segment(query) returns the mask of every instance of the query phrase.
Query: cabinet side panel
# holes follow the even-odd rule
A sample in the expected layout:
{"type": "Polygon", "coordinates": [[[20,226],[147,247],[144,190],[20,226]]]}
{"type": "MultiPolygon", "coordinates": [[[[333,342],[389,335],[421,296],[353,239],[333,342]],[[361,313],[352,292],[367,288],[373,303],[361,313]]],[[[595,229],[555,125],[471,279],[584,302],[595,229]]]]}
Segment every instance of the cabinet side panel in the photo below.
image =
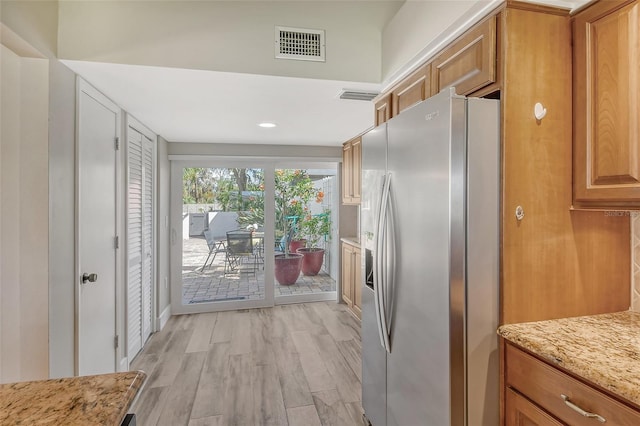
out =
{"type": "Polygon", "coordinates": [[[503,51],[505,64],[505,82],[502,94],[503,139],[502,160],[502,194],[501,323],[511,323],[608,312],[629,309],[630,277],[629,217],[608,216],[605,212],[572,212],[572,122],[571,31],[569,17],[506,8],[504,15],[503,51]],[[533,105],[542,101],[549,114],[541,121],[536,121],[533,115],[533,105]],[[521,206],[525,214],[522,220],[516,220],[516,206],[521,206]]]}

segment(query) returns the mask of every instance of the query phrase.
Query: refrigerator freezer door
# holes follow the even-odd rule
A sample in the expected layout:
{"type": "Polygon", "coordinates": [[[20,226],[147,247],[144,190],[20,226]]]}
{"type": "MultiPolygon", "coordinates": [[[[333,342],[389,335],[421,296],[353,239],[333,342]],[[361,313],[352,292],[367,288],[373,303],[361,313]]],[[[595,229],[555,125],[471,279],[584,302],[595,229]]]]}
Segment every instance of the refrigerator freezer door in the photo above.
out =
{"type": "MultiPolygon", "coordinates": [[[[387,424],[396,426],[417,425],[452,425],[450,406],[458,403],[451,399],[450,368],[461,368],[452,364],[450,317],[462,312],[452,312],[450,301],[450,230],[452,224],[450,206],[452,122],[458,123],[460,130],[456,132],[457,144],[464,144],[465,100],[443,92],[406,111],[388,122],[388,172],[394,176],[391,188],[395,235],[396,258],[392,291],[391,352],[387,357],[387,424]],[[456,110],[456,116],[452,116],[452,109],[456,110]]],[[[464,367],[460,376],[464,387],[464,367]]],[[[459,408],[464,412],[464,404],[459,408]]]]}
{"type": "Polygon", "coordinates": [[[499,132],[499,101],[480,99],[468,99],[468,163],[467,278],[467,330],[466,334],[467,348],[467,358],[468,426],[491,426],[499,424],[499,385],[498,338],[495,332],[498,326],[499,298],[499,197],[500,175],[499,132]]]}
{"type": "MultiPolygon", "coordinates": [[[[373,288],[367,286],[362,282],[362,317],[361,328],[363,357],[362,358],[362,402],[365,415],[374,426],[386,426],[386,352],[381,343],[378,313],[376,307],[373,288]]],[[[376,248],[377,239],[376,228],[377,224],[386,164],[387,135],[386,123],[363,135],[362,142],[362,171],[361,226],[361,239],[363,254],[362,273],[363,281],[366,281],[368,276],[366,265],[366,259],[375,260],[377,255],[376,248]]],[[[377,287],[377,282],[373,279],[373,285],[377,287]]]]}

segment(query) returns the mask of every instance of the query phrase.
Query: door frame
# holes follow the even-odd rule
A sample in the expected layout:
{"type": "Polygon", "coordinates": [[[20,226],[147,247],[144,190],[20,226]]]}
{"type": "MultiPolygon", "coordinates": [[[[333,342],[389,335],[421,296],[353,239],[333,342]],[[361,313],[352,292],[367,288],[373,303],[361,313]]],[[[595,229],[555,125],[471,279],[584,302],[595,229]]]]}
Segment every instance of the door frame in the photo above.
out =
{"type": "MultiPolygon", "coordinates": [[[[339,171],[339,160],[310,159],[293,158],[287,159],[264,157],[239,157],[170,155],[171,170],[170,201],[170,246],[171,306],[172,314],[183,314],[267,307],[272,307],[276,305],[320,301],[338,301],[340,277],[336,277],[336,291],[313,294],[275,297],[274,249],[275,245],[275,169],[308,168],[324,169],[333,164],[339,171]],[[226,301],[185,306],[182,302],[182,190],[182,171],[184,167],[219,167],[224,168],[235,167],[260,168],[264,171],[265,185],[264,207],[265,213],[265,261],[264,265],[265,287],[265,298],[260,300],[236,301],[226,301]]],[[[336,230],[336,238],[339,238],[339,226],[336,230]]]]}
{"type": "MultiPolygon", "coordinates": [[[[80,116],[80,99],[83,93],[89,96],[116,114],[116,136],[121,142],[123,130],[122,109],[116,104],[78,75],[76,81],[76,101],[75,152],[75,180],[74,184],[75,214],[74,224],[75,234],[75,240],[74,269],[75,273],[74,292],[75,301],[74,306],[74,375],[80,375],[80,320],[82,307],[80,301],[81,260],[82,256],[80,251],[81,235],[80,223],[81,219],[80,173],[82,166],[79,161],[80,149],[80,134],[79,130],[80,116]]],[[[115,364],[114,371],[127,371],[128,365],[126,358],[122,356],[124,345],[119,344],[122,334],[124,307],[123,284],[123,263],[121,257],[124,251],[115,247],[115,321],[113,328],[115,338],[114,347],[115,364]]],[[[122,149],[114,150],[115,171],[114,175],[115,187],[115,212],[116,222],[115,226],[116,238],[124,234],[123,230],[124,214],[122,206],[122,162],[122,149]]]]}

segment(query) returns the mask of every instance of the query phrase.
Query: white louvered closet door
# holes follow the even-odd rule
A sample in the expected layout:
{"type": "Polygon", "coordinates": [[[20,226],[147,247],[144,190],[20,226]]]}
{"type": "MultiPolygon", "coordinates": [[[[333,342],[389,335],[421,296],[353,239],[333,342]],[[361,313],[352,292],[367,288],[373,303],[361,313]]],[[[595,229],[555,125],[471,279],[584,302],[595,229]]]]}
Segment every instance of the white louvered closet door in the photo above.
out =
{"type": "Polygon", "coordinates": [[[142,211],[143,209],[142,244],[142,271],[142,337],[144,343],[152,333],[152,294],[153,272],[153,217],[154,213],[153,202],[153,142],[143,135],[142,142],[142,148],[143,196],[142,211]]]}
{"type": "Polygon", "coordinates": [[[127,291],[127,356],[130,361],[138,353],[151,333],[152,315],[153,242],[153,143],[144,135],[128,126],[128,150],[127,155],[128,163],[127,238],[128,280],[127,291]]]}

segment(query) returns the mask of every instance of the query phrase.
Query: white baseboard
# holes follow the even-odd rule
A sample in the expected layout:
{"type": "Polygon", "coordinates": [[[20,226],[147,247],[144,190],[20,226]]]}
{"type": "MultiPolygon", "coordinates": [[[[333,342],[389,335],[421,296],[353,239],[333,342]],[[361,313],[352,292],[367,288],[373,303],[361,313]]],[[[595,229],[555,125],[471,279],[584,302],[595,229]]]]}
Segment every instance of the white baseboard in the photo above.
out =
{"type": "Polygon", "coordinates": [[[156,320],[156,331],[161,331],[164,327],[171,316],[171,304],[167,305],[167,306],[156,320]]]}

